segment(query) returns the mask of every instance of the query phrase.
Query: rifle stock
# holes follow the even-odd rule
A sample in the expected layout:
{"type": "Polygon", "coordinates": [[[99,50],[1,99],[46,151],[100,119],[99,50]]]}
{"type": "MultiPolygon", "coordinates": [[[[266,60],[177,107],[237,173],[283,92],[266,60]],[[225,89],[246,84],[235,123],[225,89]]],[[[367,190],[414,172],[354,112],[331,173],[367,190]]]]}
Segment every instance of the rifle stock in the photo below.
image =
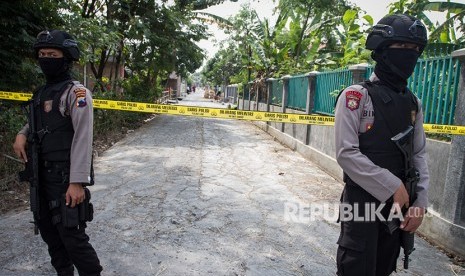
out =
{"type": "MultiPolygon", "coordinates": [[[[419,179],[419,174],[415,167],[414,167],[412,163],[413,149],[413,144],[414,130],[413,126],[409,126],[406,130],[398,134],[391,138],[402,154],[404,162],[404,171],[403,180],[404,184],[409,196],[409,201],[411,205],[416,199],[416,187],[418,183],[419,179]]],[[[404,269],[408,269],[409,263],[409,257],[411,253],[415,250],[414,245],[414,233],[409,232],[405,231],[401,231],[401,245],[403,249],[404,255],[404,269]]],[[[408,210],[404,210],[404,216],[407,211],[408,210]]]]}

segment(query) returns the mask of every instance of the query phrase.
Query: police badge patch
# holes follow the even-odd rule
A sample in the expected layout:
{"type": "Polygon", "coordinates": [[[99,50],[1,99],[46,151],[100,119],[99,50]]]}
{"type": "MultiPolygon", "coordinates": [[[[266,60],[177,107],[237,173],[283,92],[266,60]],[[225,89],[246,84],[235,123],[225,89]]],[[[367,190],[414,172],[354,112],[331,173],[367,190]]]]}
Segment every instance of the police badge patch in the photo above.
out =
{"type": "Polygon", "coordinates": [[[413,125],[415,125],[416,119],[416,114],[417,114],[416,110],[412,110],[411,113],[411,121],[413,125]]]}
{"type": "Polygon", "coordinates": [[[84,107],[87,105],[86,98],[86,89],[82,88],[78,88],[74,90],[74,92],[76,96],[76,107],[84,107]]]}
{"type": "Polygon", "coordinates": [[[48,113],[49,112],[53,109],[52,108],[53,100],[47,100],[49,101],[45,101],[44,104],[44,112],[48,113]]]}
{"type": "Polygon", "coordinates": [[[361,92],[357,91],[349,91],[345,93],[346,99],[346,107],[352,111],[353,111],[359,108],[361,98],[363,96],[361,92]]]}

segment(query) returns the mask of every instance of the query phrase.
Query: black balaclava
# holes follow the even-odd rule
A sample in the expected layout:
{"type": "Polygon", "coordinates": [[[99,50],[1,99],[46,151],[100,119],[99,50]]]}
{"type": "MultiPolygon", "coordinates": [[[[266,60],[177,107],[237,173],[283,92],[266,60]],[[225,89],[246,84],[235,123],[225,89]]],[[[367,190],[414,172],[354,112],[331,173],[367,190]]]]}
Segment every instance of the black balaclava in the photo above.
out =
{"type": "Polygon", "coordinates": [[[373,54],[373,59],[377,62],[375,66],[375,73],[382,83],[386,84],[397,92],[403,92],[407,85],[407,80],[412,74],[417,63],[420,53],[414,49],[398,48],[385,48],[381,50],[376,50],[373,54]]]}
{"type": "Polygon", "coordinates": [[[67,80],[71,79],[70,68],[71,70],[71,64],[69,60],[65,57],[59,58],[42,58],[44,57],[38,58],[40,67],[46,78],[46,84],[53,84],[61,82],[67,80]]]}

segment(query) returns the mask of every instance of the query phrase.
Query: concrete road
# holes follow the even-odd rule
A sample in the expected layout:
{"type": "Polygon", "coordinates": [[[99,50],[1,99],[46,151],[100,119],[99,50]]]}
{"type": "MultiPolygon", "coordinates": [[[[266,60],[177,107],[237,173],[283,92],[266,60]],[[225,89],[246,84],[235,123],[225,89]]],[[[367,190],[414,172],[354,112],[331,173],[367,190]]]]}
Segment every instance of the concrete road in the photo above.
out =
{"type": "MultiPolygon", "coordinates": [[[[175,116],[158,116],[116,144],[95,161],[96,184],[92,189],[96,212],[94,221],[88,224],[88,232],[104,267],[103,275],[334,275],[336,246],[339,227],[331,213],[338,201],[342,185],[311,162],[278,143],[271,137],[248,122],[175,116]],[[326,203],[327,215],[313,218],[301,208],[326,203]],[[295,209],[308,216],[296,216],[295,209]]],[[[38,235],[34,237],[30,223],[31,213],[25,210],[10,213],[0,218],[0,275],[54,275],[45,246],[38,235]]],[[[463,269],[452,264],[448,257],[417,237],[417,249],[412,256],[411,270],[403,271],[399,263],[399,275],[465,275],[463,269]]],[[[179,103],[188,105],[200,105],[203,101],[198,91],[179,103]]],[[[209,107],[225,105],[206,100],[209,107]]]]}

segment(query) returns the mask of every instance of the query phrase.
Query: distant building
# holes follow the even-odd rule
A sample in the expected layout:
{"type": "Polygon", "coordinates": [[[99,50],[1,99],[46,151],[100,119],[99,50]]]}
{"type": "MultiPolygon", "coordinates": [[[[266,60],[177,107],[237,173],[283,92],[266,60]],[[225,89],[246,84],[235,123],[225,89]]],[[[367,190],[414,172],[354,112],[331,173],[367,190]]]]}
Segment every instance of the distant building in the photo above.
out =
{"type": "MultiPolygon", "coordinates": [[[[111,90],[111,83],[109,83],[110,78],[112,81],[124,79],[125,75],[124,68],[124,63],[117,68],[114,56],[110,56],[103,70],[102,79],[105,85],[107,90],[111,90]]],[[[92,71],[90,63],[86,63],[85,66],[77,66],[79,74],[81,77],[80,81],[87,87],[88,87],[92,92],[97,84],[95,76],[92,71]]],[[[122,93],[122,87],[120,89],[119,93],[122,93]]]]}
{"type": "Polygon", "coordinates": [[[165,87],[165,91],[166,90],[170,89],[172,92],[172,96],[176,97],[180,97],[182,95],[181,93],[183,92],[181,88],[182,81],[181,77],[176,74],[176,72],[172,72],[169,76],[166,83],[165,87]]]}

